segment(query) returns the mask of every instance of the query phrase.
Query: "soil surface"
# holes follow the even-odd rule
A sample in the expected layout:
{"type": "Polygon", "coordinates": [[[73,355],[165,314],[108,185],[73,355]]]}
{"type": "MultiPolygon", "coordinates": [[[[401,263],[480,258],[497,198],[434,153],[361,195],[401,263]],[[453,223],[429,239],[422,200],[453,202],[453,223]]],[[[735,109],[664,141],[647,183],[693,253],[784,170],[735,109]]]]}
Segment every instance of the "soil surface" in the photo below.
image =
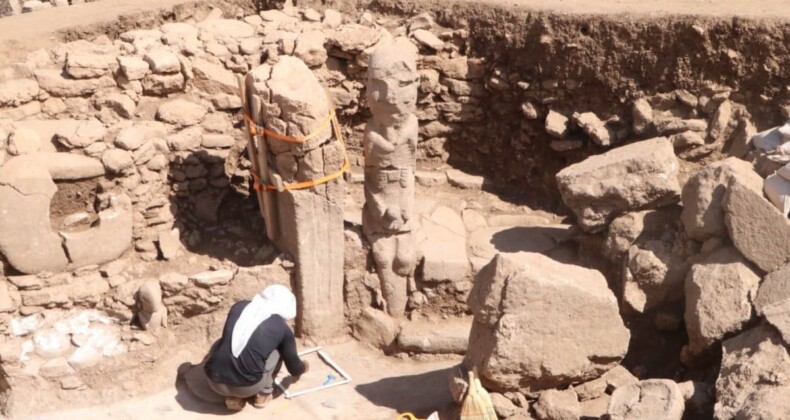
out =
{"type": "MultiPolygon", "coordinates": [[[[351,383],[286,400],[283,396],[279,396],[262,409],[257,409],[249,405],[240,413],[231,413],[221,406],[204,402],[194,397],[181,380],[176,380],[176,372],[163,372],[158,374],[172,376],[174,385],[157,393],[145,397],[127,400],[110,405],[92,406],[74,410],[60,411],[32,417],[39,420],[111,419],[115,420],[150,419],[190,419],[223,418],[230,414],[236,419],[280,418],[285,419],[363,419],[367,420],[394,419],[398,413],[411,412],[423,419],[432,412],[451,409],[453,404],[447,385],[449,370],[460,362],[460,358],[426,362],[384,357],[381,353],[364,347],[355,340],[340,344],[325,346],[324,350],[353,378],[351,383]]],[[[280,378],[287,374],[283,368],[280,378]]],[[[200,362],[199,358],[190,362],[200,362]]]]}

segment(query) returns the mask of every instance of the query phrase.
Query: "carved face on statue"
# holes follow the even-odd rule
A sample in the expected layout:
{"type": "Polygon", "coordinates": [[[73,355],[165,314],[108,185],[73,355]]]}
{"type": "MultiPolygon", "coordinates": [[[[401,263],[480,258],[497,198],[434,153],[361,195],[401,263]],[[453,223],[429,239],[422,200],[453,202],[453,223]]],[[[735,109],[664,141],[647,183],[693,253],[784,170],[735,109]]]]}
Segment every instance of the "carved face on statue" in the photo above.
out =
{"type": "Polygon", "coordinates": [[[382,125],[389,125],[398,124],[406,120],[416,110],[417,92],[419,81],[419,75],[417,71],[415,55],[415,48],[407,39],[399,38],[391,43],[378,47],[371,56],[368,71],[367,94],[367,100],[375,121],[382,125]]]}

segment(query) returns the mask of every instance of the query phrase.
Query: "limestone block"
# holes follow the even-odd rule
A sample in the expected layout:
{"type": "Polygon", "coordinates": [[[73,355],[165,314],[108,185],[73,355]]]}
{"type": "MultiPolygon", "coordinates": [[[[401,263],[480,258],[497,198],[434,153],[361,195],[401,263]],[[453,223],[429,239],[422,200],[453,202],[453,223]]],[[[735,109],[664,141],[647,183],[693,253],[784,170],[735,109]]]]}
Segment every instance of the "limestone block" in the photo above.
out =
{"type": "Polygon", "coordinates": [[[437,354],[463,354],[467,351],[469,335],[472,322],[471,318],[452,320],[446,320],[440,323],[429,321],[414,321],[402,323],[401,329],[397,338],[398,348],[409,352],[437,354]]]}
{"type": "Polygon", "coordinates": [[[764,271],[771,272],[785,264],[790,258],[790,242],[786,239],[790,237],[790,224],[787,218],[762,196],[759,184],[756,189],[738,177],[732,177],[723,198],[723,207],[725,215],[725,223],[731,239],[736,248],[747,258],[764,271]]]}
{"type": "Polygon", "coordinates": [[[546,118],[545,123],[545,128],[547,133],[552,136],[561,139],[565,137],[568,131],[569,119],[563,115],[556,112],[552,110],[550,110],[546,118]]]}
{"type": "Polygon", "coordinates": [[[69,79],[64,77],[59,70],[45,69],[41,69],[34,72],[35,75],[41,88],[53,96],[60,97],[83,97],[88,96],[103,88],[116,87],[116,82],[112,76],[105,75],[98,78],[84,79],[69,79]]]}
{"type": "Polygon", "coordinates": [[[11,106],[18,106],[29,102],[37,97],[39,93],[39,85],[36,80],[24,79],[15,79],[11,80],[0,82],[0,106],[6,107],[11,106]]]}
{"type": "Polygon", "coordinates": [[[672,116],[657,116],[654,119],[654,125],[659,135],[670,135],[688,131],[699,132],[705,132],[708,127],[707,121],[700,119],[684,119],[672,116]]]}
{"type": "Polygon", "coordinates": [[[158,238],[158,244],[161,255],[166,260],[173,260],[177,255],[182,245],[180,239],[180,232],[177,228],[170,231],[160,232],[158,238]]]}
{"type": "Polygon", "coordinates": [[[336,47],[344,52],[357,54],[378,43],[382,36],[382,32],[376,29],[354,23],[341,26],[335,30],[328,33],[328,43],[336,47]]]}
{"type": "Polygon", "coordinates": [[[412,32],[411,35],[416,41],[425,46],[432,49],[437,51],[441,51],[444,46],[444,42],[439,39],[436,35],[429,31],[424,29],[419,29],[412,32]]]}
{"type": "Polygon", "coordinates": [[[485,177],[472,175],[456,169],[451,169],[446,172],[447,180],[452,186],[463,189],[476,190],[482,189],[485,184],[485,177]]]}
{"type": "Polygon", "coordinates": [[[61,232],[67,252],[72,263],[78,267],[95,264],[101,264],[118,258],[131,246],[132,238],[133,214],[131,199],[124,194],[111,196],[110,201],[110,207],[100,212],[98,216],[98,224],[88,230],[69,233],[61,232]]]}
{"type": "Polygon", "coordinates": [[[112,110],[120,116],[124,118],[133,118],[135,113],[136,107],[135,101],[127,95],[119,92],[112,92],[96,99],[95,103],[102,108],[108,108],[112,110]]]}
{"type": "Polygon", "coordinates": [[[177,99],[172,101],[166,102],[160,105],[157,111],[157,119],[162,121],[180,126],[189,126],[198,124],[206,114],[207,110],[203,105],[184,99],[177,99]]]}
{"type": "Polygon", "coordinates": [[[607,413],[612,418],[627,420],[681,420],[685,409],[685,403],[682,392],[674,381],[663,379],[648,379],[616,390],[611,397],[607,413]]]}
{"type": "Polygon", "coordinates": [[[39,368],[38,374],[45,378],[52,379],[59,378],[73,374],[74,370],[65,358],[60,357],[48,361],[39,368]]]}
{"type": "Polygon", "coordinates": [[[766,276],[760,286],[754,300],[754,306],[757,314],[763,317],[778,330],[786,343],[790,342],[790,313],[787,308],[790,308],[790,263],[766,276]]]}
{"type": "Polygon", "coordinates": [[[703,241],[713,236],[723,236],[727,232],[724,220],[724,213],[722,201],[731,177],[737,177],[754,189],[761,190],[763,183],[762,178],[755,172],[750,163],[737,158],[727,158],[699,170],[692,175],[683,187],[682,196],[683,211],[681,217],[687,233],[692,238],[703,241]]]}
{"type": "Polygon", "coordinates": [[[198,126],[192,126],[166,137],[167,146],[173,151],[192,151],[196,150],[200,147],[203,130],[198,126]]]}
{"type": "Polygon", "coordinates": [[[457,282],[464,280],[470,273],[470,267],[466,249],[466,230],[461,216],[452,209],[443,206],[438,208],[427,218],[423,219],[418,236],[419,255],[422,255],[422,280],[430,283],[446,281],[457,282]]]}
{"type": "Polygon", "coordinates": [[[107,131],[104,125],[100,121],[92,119],[81,121],[73,125],[67,125],[55,130],[55,140],[62,145],[70,149],[75,148],[83,148],[87,147],[103,138],[107,131]]]}
{"type": "Polygon", "coordinates": [[[623,300],[628,308],[637,312],[642,313],[666,303],[683,299],[684,279],[688,268],[682,255],[675,251],[671,242],[659,240],[649,240],[637,245],[631,246],[626,256],[623,283],[623,300]]]}
{"type": "Polygon", "coordinates": [[[141,82],[143,93],[147,95],[160,96],[164,96],[173,93],[183,91],[186,79],[182,73],[177,73],[173,74],[150,74],[144,77],[141,82]]]}
{"type": "Polygon", "coordinates": [[[134,162],[131,153],[125,150],[117,149],[108,149],[102,155],[101,160],[106,170],[111,173],[116,174],[122,173],[127,169],[133,166],[134,162]]]}
{"type": "Polygon", "coordinates": [[[625,212],[657,207],[675,202],[679,198],[680,188],[677,179],[679,167],[671,144],[664,138],[656,138],[630,144],[602,154],[590,157],[583,161],[565,168],[557,174],[557,181],[564,203],[574,211],[582,228],[587,231],[601,230],[616,216],[625,212]]]}
{"type": "Polygon", "coordinates": [[[790,213],[790,181],[778,174],[774,174],[765,179],[764,190],[766,196],[776,208],[786,216],[790,213]]]}
{"type": "Polygon", "coordinates": [[[224,67],[202,59],[195,59],[192,61],[194,76],[194,84],[196,88],[210,94],[224,93],[238,95],[238,83],[233,73],[224,67]]]}
{"type": "Polygon", "coordinates": [[[599,119],[594,113],[590,112],[580,113],[574,113],[573,118],[576,123],[593,141],[597,145],[606,147],[612,145],[616,139],[606,126],[604,122],[599,119]]]}
{"type": "Polygon", "coordinates": [[[45,168],[39,165],[31,165],[30,161],[21,156],[10,160],[0,168],[0,251],[14,268],[23,273],[37,273],[43,271],[59,271],[67,265],[68,261],[62,247],[60,238],[50,228],[50,200],[57,189],[51,177],[45,168]]]}
{"type": "Polygon", "coordinates": [[[759,325],[732,338],[724,341],[721,367],[715,387],[716,391],[716,403],[714,407],[715,419],[733,419],[747,404],[749,397],[755,393],[790,385],[790,357],[778,333],[771,327],[767,325],[759,325]]]}
{"type": "Polygon", "coordinates": [[[209,288],[213,286],[229,284],[233,278],[235,273],[233,271],[225,269],[226,270],[208,271],[192,275],[188,278],[200,287],[209,288]]]}
{"type": "Polygon", "coordinates": [[[121,70],[129,81],[140,80],[144,78],[149,73],[150,69],[149,63],[143,59],[135,56],[119,56],[117,59],[121,70]]]}
{"type": "Polygon", "coordinates": [[[143,59],[148,65],[152,72],[156,74],[171,74],[181,72],[181,64],[177,55],[171,51],[162,49],[159,50],[154,50],[150,51],[144,55],[143,59]]]}
{"type": "Polygon", "coordinates": [[[100,160],[94,158],[68,153],[39,153],[33,158],[35,162],[47,168],[53,180],[58,181],[72,181],[98,177],[105,174],[104,167],[100,160]]]}
{"type": "Polygon", "coordinates": [[[108,74],[117,60],[112,56],[88,53],[69,53],[66,60],[65,69],[67,74],[77,79],[87,79],[100,77],[108,74]]]}
{"type": "Polygon", "coordinates": [[[326,62],[328,55],[324,45],[327,39],[325,34],[319,30],[308,31],[303,32],[297,36],[293,55],[301,59],[310,67],[317,67],[322,65],[326,62]]]}
{"type": "Polygon", "coordinates": [[[751,302],[756,295],[760,277],[749,268],[745,259],[733,248],[727,247],[718,250],[699,263],[694,265],[689,272],[686,281],[685,290],[686,294],[685,317],[689,340],[689,348],[692,354],[700,354],[709,348],[728,334],[740,331],[743,326],[752,319],[753,308],[751,302]]]}
{"type": "Polygon", "coordinates": [[[557,390],[549,390],[541,392],[540,396],[534,406],[534,409],[538,419],[545,420],[579,420],[581,408],[576,394],[572,387],[563,391],[557,390]]]}
{"type": "Polygon", "coordinates": [[[627,351],[630,335],[620,317],[616,298],[608,288],[604,276],[597,271],[557,262],[539,254],[498,255],[478,274],[468,300],[474,319],[465,363],[478,365],[484,385],[495,391],[519,390],[533,392],[596,378],[617,364],[627,351]]]}

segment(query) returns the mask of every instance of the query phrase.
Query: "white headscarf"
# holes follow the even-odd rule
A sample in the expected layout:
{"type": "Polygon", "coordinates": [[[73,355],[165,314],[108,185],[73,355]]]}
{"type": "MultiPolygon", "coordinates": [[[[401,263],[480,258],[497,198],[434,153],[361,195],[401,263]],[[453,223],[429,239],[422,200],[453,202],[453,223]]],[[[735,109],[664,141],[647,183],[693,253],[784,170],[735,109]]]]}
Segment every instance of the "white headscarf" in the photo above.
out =
{"type": "Polygon", "coordinates": [[[296,314],[296,299],[293,293],[286,287],[282,285],[272,285],[265,288],[262,292],[255,296],[252,300],[243,310],[233,329],[231,344],[233,356],[237,358],[246,346],[252,334],[260,324],[271,316],[276,314],[287,320],[295,318],[296,314]]]}

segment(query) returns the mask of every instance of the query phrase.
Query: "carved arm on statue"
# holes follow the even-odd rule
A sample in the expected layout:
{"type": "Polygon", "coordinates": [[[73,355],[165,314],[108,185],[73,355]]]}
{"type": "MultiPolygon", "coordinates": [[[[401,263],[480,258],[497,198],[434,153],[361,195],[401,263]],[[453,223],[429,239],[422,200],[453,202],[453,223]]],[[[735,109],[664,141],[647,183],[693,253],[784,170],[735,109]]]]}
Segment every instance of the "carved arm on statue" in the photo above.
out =
{"type": "Polygon", "coordinates": [[[381,161],[395,150],[395,145],[376,132],[372,131],[368,131],[366,134],[367,140],[365,143],[365,151],[366,165],[368,160],[373,161],[381,161]]]}

